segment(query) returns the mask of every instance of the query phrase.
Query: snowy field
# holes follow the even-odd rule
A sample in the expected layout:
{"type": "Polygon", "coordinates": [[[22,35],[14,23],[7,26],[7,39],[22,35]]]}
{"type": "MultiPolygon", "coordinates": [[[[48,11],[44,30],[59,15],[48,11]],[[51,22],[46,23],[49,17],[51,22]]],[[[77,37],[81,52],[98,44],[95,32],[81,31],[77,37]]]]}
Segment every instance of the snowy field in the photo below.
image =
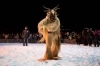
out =
{"type": "Polygon", "coordinates": [[[59,56],[62,58],[59,60],[48,60],[43,62],[39,62],[38,59],[42,58],[44,56],[45,48],[45,44],[41,43],[42,44],[36,43],[29,43],[28,46],[23,46],[22,43],[0,43],[0,66],[100,66],[100,47],[92,47],[80,45],[72,44],[62,44],[61,46],[61,50],[59,54],[59,56]]]}

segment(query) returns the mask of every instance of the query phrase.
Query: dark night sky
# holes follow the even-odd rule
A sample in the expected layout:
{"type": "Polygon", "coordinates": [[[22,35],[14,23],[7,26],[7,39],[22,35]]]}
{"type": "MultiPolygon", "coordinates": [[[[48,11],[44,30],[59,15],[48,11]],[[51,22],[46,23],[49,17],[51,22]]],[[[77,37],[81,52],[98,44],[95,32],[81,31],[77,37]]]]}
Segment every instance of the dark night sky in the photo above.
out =
{"type": "Polygon", "coordinates": [[[93,2],[89,1],[91,2],[73,1],[60,1],[55,3],[51,0],[50,0],[46,2],[42,0],[38,1],[38,0],[36,1],[16,2],[10,1],[12,2],[1,2],[0,9],[1,13],[0,11],[0,31],[3,32],[21,32],[24,28],[27,25],[29,28],[31,32],[37,32],[37,26],[38,22],[46,16],[45,12],[42,11],[44,10],[43,5],[44,5],[49,8],[52,8],[58,5],[59,3],[60,10],[58,10],[58,12],[59,16],[58,16],[61,22],[61,25],[65,27],[63,28],[69,29],[69,28],[73,30],[79,31],[83,29],[85,27],[91,27],[95,29],[96,28],[100,28],[95,25],[98,25],[98,22],[100,22],[99,17],[100,16],[99,13],[100,11],[99,10],[100,8],[98,2],[93,2]],[[40,2],[41,1],[43,2],[40,2]]]}

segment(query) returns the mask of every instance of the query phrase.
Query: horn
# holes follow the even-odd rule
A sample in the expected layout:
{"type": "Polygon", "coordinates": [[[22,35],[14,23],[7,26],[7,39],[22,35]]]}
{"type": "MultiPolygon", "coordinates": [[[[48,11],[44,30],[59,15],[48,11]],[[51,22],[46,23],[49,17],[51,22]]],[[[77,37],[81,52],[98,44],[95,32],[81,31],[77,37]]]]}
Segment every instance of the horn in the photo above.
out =
{"type": "Polygon", "coordinates": [[[43,10],[44,12],[48,12],[48,10],[43,10]]]}
{"type": "Polygon", "coordinates": [[[59,4],[57,6],[53,8],[55,11],[61,8],[58,8],[59,4]]]}
{"type": "Polygon", "coordinates": [[[48,10],[50,10],[50,8],[48,8],[43,5],[44,8],[48,10]]]}
{"type": "Polygon", "coordinates": [[[49,12],[50,10],[51,9],[47,10],[44,10],[44,12],[49,12]]]}

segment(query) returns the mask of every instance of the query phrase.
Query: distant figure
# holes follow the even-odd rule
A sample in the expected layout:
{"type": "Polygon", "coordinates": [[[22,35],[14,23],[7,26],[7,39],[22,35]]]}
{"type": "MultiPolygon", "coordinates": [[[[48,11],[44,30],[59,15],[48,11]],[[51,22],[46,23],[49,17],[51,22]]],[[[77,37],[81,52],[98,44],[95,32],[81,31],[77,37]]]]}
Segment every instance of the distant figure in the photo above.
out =
{"type": "Polygon", "coordinates": [[[27,44],[30,33],[30,31],[29,31],[27,26],[26,26],[22,33],[23,39],[23,46],[26,46],[24,45],[28,46],[28,44],[27,44]]]}

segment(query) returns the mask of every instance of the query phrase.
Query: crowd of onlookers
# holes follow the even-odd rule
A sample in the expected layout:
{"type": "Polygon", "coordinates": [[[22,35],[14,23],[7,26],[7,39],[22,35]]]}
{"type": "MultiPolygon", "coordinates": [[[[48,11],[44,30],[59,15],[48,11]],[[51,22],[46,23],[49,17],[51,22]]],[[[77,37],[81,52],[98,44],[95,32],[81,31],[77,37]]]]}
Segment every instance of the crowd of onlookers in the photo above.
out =
{"type": "MultiPolygon", "coordinates": [[[[99,38],[100,30],[94,30],[94,31],[90,29],[83,29],[82,32],[76,33],[75,31],[71,32],[67,31],[68,32],[61,32],[61,38],[60,38],[62,43],[69,43],[80,44],[84,44],[85,45],[89,44],[92,45],[90,44],[91,42],[95,44],[95,43],[99,43],[100,45],[100,40],[99,42],[100,39],[99,38]]],[[[10,43],[16,42],[14,43],[18,42],[21,43],[19,42],[23,42],[23,38],[22,33],[12,33],[6,34],[8,33],[3,33],[1,34],[0,35],[0,43],[4,43],[5,42],[7,43],[12,42],[10,43]]],[[[35,43],[42,38],[42,35],[38,33],[30,33],[30,35],[28,39],[28,42],[31,43],[35,43]]]]}
{"type": "MultiPolygon", "coordinates": [[[[22,33],[12,33],[6,34],[8,33],[2,33],[4,34],[0,34],[0,42],[23,42],[23,38],[22,33]]],[[[40,35],[37,33],[30,33],[29,40],[29,42],[35,42],[40,39],[40,35]]]]}
{"type": "MultiPolygon", "coordinates": [[[[4,33],[0,34],[0,42],[2,43],[3,42],[7,42],[5,43],[10,42],[23,42],[23,38],[22,33],[12,33],[6,34],[8,33],[4,33]]],[[[64,39],[68,39],[71,40],[75,38],[76,34],[75,32],[61,32],[61,40],[64,44],[64,39]]],[[[38,41],[42,36],[41,34],[37,33],[30,33],[29,39],[28,42],[33,43],[38,41]]]]}

